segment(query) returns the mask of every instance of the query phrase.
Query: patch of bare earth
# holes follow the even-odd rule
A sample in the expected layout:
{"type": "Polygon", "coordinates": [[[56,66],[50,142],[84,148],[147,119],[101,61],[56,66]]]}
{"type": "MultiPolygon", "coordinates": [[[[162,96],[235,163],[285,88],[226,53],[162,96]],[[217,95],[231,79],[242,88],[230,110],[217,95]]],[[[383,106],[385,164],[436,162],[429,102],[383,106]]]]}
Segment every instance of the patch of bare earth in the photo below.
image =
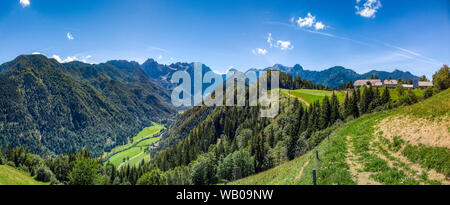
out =
{"type": "MultiPolygon", "coordinates": [[[[403,140],[412,145],[417,145],[421,144],[434,147],[445,147],[450,148],[450,135],[448,129],[450,125],[449,118],[445,116],[440,122],[436,121],[431,121],[424,119],[411,120],[407,117],[400,118],[399,117],[383,119],[378,126],[378,130],[383,132],[383,137],[389,139],[392,143],[392,139],[396,136],[400,137],[403,140]]],[[[427,173],[428,179],[438,181],[444,185],[450,185],[450,180],[448,179],[442,174],[432,169],[426,169],[417,164],[410,161],[404,156],[401,153],[405,146],[397,152],[390,151],[386,145],[381,144],[384,149],[393,157],[400,162],[404,163],[409,168],[416,173],[427,173]]],[[[394,163],[392,161],[383,156],[381,158],[387,161],[390,166],[394,163]]],[[[416,180],[419,176],[415,176],[416,180]]]]}
{"type": "Polygon", "coordinates": [[[449,130],[450,124],[450,117],[446,116],[439,120],[432,120],[422,119],[407,117],[397,117],[387,118],[381,121],[378,125],[378,129],[383,132],[383,136],[388,139],[391,140],[396,136],[407,142],[412,145],[417,145],[422,144],[426,146],[437,147],[445,147],[450,149],[450,134],[449,130]]]}
{"type": "Polygon", "coordinates": [[[309,164],[311,159],[310,159],[304,163],[300,170],[298,174],[295,178],[295,180],[299,179],[303,174],[304,170],[305,167],[309,164]]]}
{"type": "Polygon", "coordinates": [[[375,181],[374,180],[370,178],[370,175],[374,173],[370,172],[365,172],[363,171],[364,167],[359,161],[358,163],[358,156],[353,153],[353,146],[352,144],[349,136],[347,136],[347,143],[348,141],[347,147],[347,151],[346,162],[349,166],[353,181],[354,181],[359,185],[380,185],[380,183],[375,181]]]}

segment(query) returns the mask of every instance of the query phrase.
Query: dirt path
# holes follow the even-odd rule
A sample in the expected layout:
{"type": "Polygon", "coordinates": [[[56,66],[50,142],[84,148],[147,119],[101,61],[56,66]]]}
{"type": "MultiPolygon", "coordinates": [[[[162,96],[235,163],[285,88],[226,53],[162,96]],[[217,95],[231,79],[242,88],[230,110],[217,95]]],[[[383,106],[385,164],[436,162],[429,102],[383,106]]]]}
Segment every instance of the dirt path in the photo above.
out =
{"type": "Polygon", "coordinates": [[[308,103],[308,102],[301,98],[293,95],[288,92],[286,94],[290,97],[295,98],[302,102],[308,107],[311,105],[308,103]]]}
{"type": "Polygon", "coordinates": [[[346,162],[349,166],[350,168],[350,172],[354,181],[359,185],[380,185],[380,183],[375,181],[374,180],[370,178],[371,172],[364,172],[363,170],[364,166],[360,163],[358,161],[358,156],[356,156],[353,152],[353,145],[352,145],[350,140],[350,136],[347,136],[347,151],[346,162]]]}
{"type": "Polygon", "coordinates": [[[141,152],[141,153],[133,157],[126,161],[121,163],[117,168],[119,170],[121,166],[135,158],[145,153],[146,152],[141,152]]]}
{"type": "Polygon", "coordinates": [[[295,178],[295,180],[299,179],[302,175],[305,167],[310,163],[311,159],[310,159],[304,163],[300,170],[298,174],[295,178]]]}

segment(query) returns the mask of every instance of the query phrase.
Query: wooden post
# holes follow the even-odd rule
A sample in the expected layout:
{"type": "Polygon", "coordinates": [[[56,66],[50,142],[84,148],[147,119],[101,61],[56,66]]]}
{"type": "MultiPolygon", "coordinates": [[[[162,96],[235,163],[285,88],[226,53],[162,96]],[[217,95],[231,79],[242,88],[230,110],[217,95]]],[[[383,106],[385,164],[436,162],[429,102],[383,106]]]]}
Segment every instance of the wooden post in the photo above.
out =
{"type": "Polygon", "coordinates": [[[313,185],[317,185],[316,180],[316,171],[314,168],[312,172],[313,178],[313,185]]]}
{"type": "Polygon", "coordinates": [[[319,157],[318,150],[316,150],[316,159],[320,161],[319,157]]]}

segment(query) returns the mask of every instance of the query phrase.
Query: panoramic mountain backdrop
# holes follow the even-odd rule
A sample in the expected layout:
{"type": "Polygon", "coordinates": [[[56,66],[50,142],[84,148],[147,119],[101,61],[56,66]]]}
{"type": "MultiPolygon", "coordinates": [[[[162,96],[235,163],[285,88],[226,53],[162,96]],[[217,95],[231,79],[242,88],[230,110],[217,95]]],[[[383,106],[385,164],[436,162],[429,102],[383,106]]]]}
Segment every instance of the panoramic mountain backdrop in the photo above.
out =
{"type": "Polygon", "coordinates": [[[282,71],[289,74],[303,78],[303,79],[312,81],[314,83],[323,85],[332,88],[336,88],[345,84],[351,81],[353,82],[360,79],[366,79],[376,75],[382,80],[387,79],[390,77],[393,79],[402,79],[407,80],[412,79],[416,85],[419,77],[416,76],[407,71],[407,72],[396,70],[392,72],[380,71],[373,70],[367,73],[359,74],[354,71],[350,69],[345,68],[341,66],[336,66],[325,70],[319,71],[312,71],[303,69],[301,65],[297,64],[292,67],[284,66],[279,64],[275,64],[274,66],[263,69],[257,71],[266,71],[270,69],[282,71]]]}

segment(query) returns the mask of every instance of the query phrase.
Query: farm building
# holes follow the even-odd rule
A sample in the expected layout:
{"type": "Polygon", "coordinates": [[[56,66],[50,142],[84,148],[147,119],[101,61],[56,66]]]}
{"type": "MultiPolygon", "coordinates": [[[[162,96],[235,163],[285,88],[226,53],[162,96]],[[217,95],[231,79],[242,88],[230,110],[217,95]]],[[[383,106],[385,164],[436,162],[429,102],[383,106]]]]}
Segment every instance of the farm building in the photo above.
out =
{"type": "Polygon", "coordinates": [[[355,81],[354,86],[356,88],[360,88],[364,86],[367,86],[368,88],[369,85],[373,87],[382,87],[383,85],[382,81],[378,79],[373,79],[371,80],[359,80],[355,81]]]}
{"type": "Polygon", "coordinates": [[[402,84],[402,87],[406,89],[412,89],[415,87],[411,84],[402,84]]]}
{"type": "Polygon", "coordinates": [[[429,87],[433,87],[433,83],[432,82],[424,81],[419,81],[418,84],[418,88],[423,89],[425,89],[429,87]]]}
{"type": "Polygon", "coordinates": [[[395,88],[397,86],[398,82],[397,80],[384,80],[384,86],[385,86],[389,88],[395,88]]]}

